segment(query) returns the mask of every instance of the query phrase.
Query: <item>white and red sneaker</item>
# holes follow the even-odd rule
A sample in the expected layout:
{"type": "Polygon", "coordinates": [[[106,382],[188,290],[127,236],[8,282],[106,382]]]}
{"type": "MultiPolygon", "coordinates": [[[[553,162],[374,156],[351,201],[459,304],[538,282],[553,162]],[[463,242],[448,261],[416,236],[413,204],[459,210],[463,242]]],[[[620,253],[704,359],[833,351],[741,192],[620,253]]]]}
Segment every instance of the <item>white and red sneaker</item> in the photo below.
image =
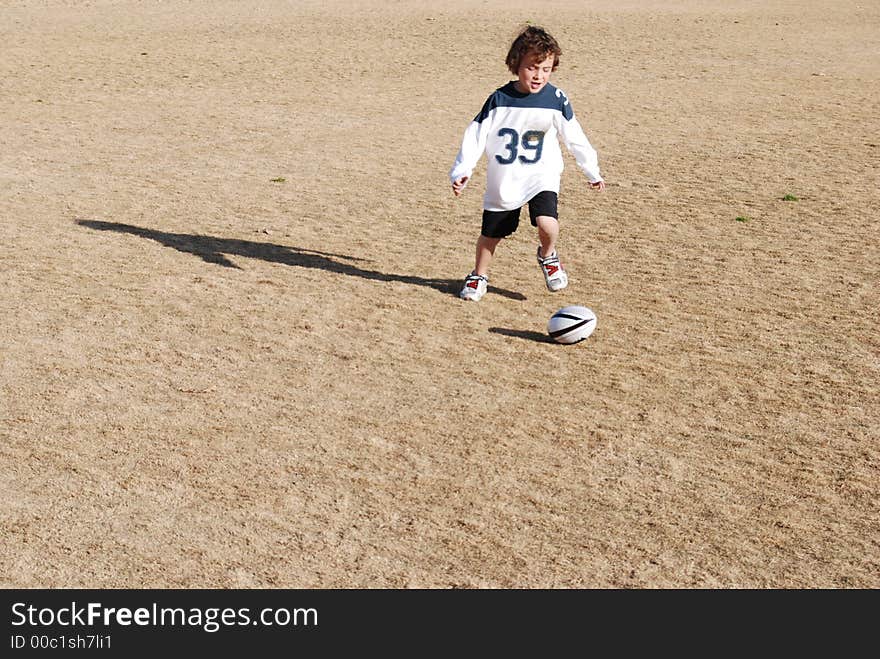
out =
{"type": "Polygon", "coordinates": [[[488,278],[486,277],[472,273],[466,277],[462,290],[459,295],[462,300],[479,301],[487,291],[488,278]]]}
{"type": "Polygon", "coordinates": [[[567,274],[564,269],[556,252],[546,257],[541,257],[541,247],[539,246],[537,250],[537,261],[541,268],[547,288],[551,291],[558,291],[564,289],[568,284],[568,279],[567,274]]]}

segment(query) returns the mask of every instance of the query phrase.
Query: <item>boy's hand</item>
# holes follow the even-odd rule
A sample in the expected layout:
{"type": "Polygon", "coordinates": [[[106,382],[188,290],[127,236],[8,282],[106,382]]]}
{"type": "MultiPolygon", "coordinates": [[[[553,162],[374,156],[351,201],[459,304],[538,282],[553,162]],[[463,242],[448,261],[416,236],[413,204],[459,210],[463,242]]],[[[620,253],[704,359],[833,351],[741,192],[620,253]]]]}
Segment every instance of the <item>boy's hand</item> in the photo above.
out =
{"type": "Polygon", "coordinates": [[[605,182],[603,181],[599,181],[597,182],[590,182],[590,187],[596,190],[605,192],[605,182]]]}
{"type": "Polygon", "coordinates": [[[460,196],[468,181],[470,177],[461,177],[452,183],[453,192],[456,196],[460,196]]]}

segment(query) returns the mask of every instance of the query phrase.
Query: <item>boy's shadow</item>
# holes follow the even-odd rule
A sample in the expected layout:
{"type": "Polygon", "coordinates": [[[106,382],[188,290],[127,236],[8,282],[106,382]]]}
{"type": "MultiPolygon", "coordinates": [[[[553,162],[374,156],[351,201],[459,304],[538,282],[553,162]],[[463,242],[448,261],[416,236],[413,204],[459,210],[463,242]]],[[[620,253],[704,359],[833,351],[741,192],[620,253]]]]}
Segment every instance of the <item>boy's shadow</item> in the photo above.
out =
{"type": "MultiPolygon", "coordinates": [[[[366,261],[356,257],[295,248],[276,244],[189,234],[169,233],[122,223],[95,220],[77,219],[77,224],[91,229],[131,234],[150,239],[182,252],[194,254],[206,262],[232,268],[240,268],[224,255],[235,255],[288,265],[311,268],[383,282],[397,282],[428,287],[444,293],[457,295],[460,284],[460,280],[427,278],[411,275],[392,274],[363,268],[352,263],[366,261]]],[[[493,293],[516,300],[526,299],[522,293],[491,287],[493,293]]]]}

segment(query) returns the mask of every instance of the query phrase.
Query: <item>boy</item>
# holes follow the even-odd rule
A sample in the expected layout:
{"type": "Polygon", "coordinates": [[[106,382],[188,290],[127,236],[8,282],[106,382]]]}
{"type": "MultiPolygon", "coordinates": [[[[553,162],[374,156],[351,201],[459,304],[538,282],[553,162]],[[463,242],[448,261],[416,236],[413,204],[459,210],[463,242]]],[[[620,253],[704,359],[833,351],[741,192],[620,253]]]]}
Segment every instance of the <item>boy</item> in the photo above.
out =
{"type": "Polygon", "coordinates": [[[522,30],[511,45],[506,60],[507,67],[517,78],[490,95],[480,112],[466,129],[460,150],[449,175],[455,197],[461,194],[483,152],[487,155],[487,182],[484,196],[481,233],[477,241],[475,267],[465,280],[460,296],[464,300],[477,301],[487,292],[488,270],[498,243],[517,229],[521,208],[528,203],[531,225],[537,227],[540,244],[536,254],[548,290],[557,291],[565,288],[569,281],[555,248],[559,230],[557,206],[563,161],[557,135],[561,138],[594,189],[604,192],[605,186],[599,170],[597,155],[574,115],[566,94],[549,83],[550,76],[558,67],[561,50],[556,40],[541,27],[529,26],[522,30]]]}

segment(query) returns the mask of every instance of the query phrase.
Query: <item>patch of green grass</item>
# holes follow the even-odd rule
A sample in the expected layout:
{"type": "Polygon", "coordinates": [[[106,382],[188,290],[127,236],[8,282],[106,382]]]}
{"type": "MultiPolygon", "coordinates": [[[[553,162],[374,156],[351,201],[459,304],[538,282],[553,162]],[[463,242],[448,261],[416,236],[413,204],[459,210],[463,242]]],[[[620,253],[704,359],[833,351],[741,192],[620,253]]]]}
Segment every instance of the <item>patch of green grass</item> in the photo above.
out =
{"type": "Polygon", "coordinates": [[[738,222],[748,222],[752,219],[751,218],[746,216],[738,216],[734,219],[738,222]]]}
{"type": "Polygon", "coordinates": [[[275,178],[270,179],[271,182],[276,183],[283,183],[287,181],[284,177],[277,177],[275,178]]]}
{"type": "Polygon", "coordinates": [[[798,197],[792,194],[785,194],[782,198],[783,201],[799,201],[798,197]]]}

